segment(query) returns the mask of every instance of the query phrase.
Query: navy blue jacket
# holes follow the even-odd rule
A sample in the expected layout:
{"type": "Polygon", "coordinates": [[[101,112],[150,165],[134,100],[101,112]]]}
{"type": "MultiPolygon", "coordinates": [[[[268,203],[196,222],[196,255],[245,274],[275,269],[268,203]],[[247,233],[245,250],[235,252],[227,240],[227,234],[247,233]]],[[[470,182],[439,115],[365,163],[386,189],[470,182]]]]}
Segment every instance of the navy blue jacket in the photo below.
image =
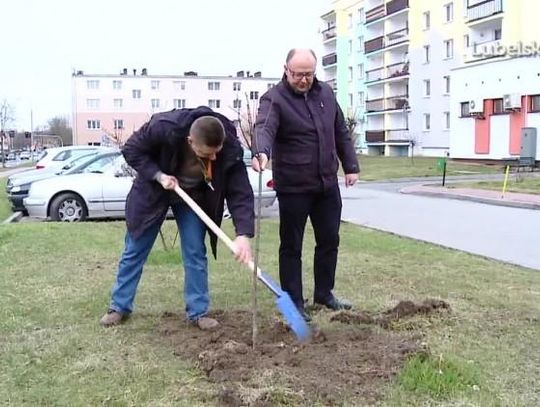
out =
{"type": "Polygon", "coordinates": [[[305,95],[295,92],[290,86],[284,76],[281,82],[266,92],[261,98],[255,125],[255,134],[252,146],[252,153],[263,153],[272,158],[272,166],[275,191],[279,193],[294,193],[317,192],[337,185],[338,157],[346,174],[358,173],[360,170],[353,143],[346,126],[343,114],[329,85],[315,80],[311,88],[305,95]]]}
{"type": "MultiPolygon", "coordinates": [[[[226,131],[225,142],[214,163],[212,184],[215,192],[208,187],[205,191],[203,209],[216,224],[220,225],[223,213],[224,199],[227,199],[228,208],[231,214],[237,235],[246,235],[250,237],[254,236],[254,197],[243,159],[243,151],[236,134],[236,130],[232,122],[222,115],[214,112],[209,107],[200,107],[193,109],[180,109],[156,114],[127,140],[122,150],[127,163],[138,172],[127,198],[126,209],[126,222],[129,233],[136,239],[141,236],[145,229],[153,223],[164,220],[171,201],[171,195],[175,192],[165,190],[154,178],[158,170],[169,175],[175,175],[178,163],[182,159],[180,146],[188,135],[191,124],[199,117],[208,115],[216,117],[223,123],[226,131]]],[[[212,250],[215,257],[216,253],[217,237],[210,233],[212,250]]]]}

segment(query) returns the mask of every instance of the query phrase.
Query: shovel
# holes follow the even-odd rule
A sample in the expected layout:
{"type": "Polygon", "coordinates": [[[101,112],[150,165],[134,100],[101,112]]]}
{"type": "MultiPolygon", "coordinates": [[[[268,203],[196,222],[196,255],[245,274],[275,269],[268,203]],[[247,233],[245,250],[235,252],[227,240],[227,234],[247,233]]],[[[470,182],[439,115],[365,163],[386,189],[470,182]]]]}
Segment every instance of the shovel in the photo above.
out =
{"type": "MultiPolygon", "coordinates": [[[[272,280],[270,276],[262,271],[259,267],[256,268],[252,260],[247,265],[252,272],[256,270],[257,278],[276,296],[276,305],[281,314],[288,325],[300,341],[306,341],[310,336],[310,329],[306,322],[294,304],[289,295],[278,286],[276,282],[272,280]]],[[[174,190],[184,201],[232,252],[235,253],[236,249],[233,242],[198,205],[187,193],[178,186],[175,186],[174,190]]]]}

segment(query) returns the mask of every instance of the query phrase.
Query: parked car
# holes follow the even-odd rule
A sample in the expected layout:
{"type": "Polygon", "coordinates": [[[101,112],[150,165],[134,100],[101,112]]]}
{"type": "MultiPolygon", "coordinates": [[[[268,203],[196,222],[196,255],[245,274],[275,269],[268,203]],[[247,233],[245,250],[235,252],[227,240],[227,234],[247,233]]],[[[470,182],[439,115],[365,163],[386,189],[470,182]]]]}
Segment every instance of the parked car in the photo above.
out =
{"type": "Polygon", "coordinates": [[[92,146],[68,146],[64,147],[60,147],[50,148],[43,151],[36,164],[35,168],[40,169],[53,167],[58,168],[62,167],[66,161],[88,153],[90,151],[105,149],[108,147],[92,146]]]}
{"type": "Polygon", "coordinates": [[[118,149],[109,148],[105,149],[86,151],[86,155],[77,156],[66,163],[60,169],[55,167],[49,167],[38,170],[31,170],[11,175],[7,180],[6,189],[7,196],[11,204],[13,211],[22,211],[26,214],[27,212],[23,202],[24,198],[28,196],[29,190],[33,182],[60,175],[80,173],[95,160],[97,156],[109,156],[113,159],[121,154],[118,149]]]}
{"type": "Polygon", "coordinates": [[[24,150],[26,151],[22,151],[19,156],[20,160],[29,160],[31,157],[31,153],[32,152],[24,150]]]}
{"type": "MultiPolygon", "coordinates": [[[[33,217],[58,221],[81,221],[94,218],[125,218],[125,203],[135,175],[135,171],[125,163],[123,156],[119,156],[112,163],[97,159],[80,173],[49,178],[32,183],[28,196],[24,201],[28,214],[33,217]]],[[[265,170],[263,174],[263,191],[261,203],[264,206],[270,206],[275,202],[276,196],[273,186],[271,170],[265,170]]],[[[248,173],[251,184],[257,198],[259,175],[249,167],[248,173]]]]}

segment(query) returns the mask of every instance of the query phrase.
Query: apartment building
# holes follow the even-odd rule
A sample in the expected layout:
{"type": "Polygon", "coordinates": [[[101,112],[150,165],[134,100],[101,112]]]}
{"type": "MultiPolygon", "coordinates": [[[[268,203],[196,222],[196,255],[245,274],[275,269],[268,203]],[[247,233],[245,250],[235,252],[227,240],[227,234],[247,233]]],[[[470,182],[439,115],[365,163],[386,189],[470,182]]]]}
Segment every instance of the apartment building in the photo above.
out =
{"type": "MultiPolygon", "coordinates": [[[[540,12],[540,3],[535,0],[515,0],[511,1],[493,0],[468,0],[463,16],[467,32],[464,38],[465,48],[464,63],[452,71],[451,100],[451,115],[452,125],[450,141],[450,156],[456,158],[498,160],[520,157],[521,152],[523,128],[535,129],[537,133],[540,128],[540,26],[536,20],[540,12]]],[[[540,159],[540,155],[536,151],[536,160],[540,159]]]]}
{"type": "Polygon", "coordinates": [[[362,150],[366,149],[365,138],[366,108],[365,101],[366,96],[364,40],[365,36],[365,17],[364,0],[334,0],[330,6],[331,10],[321,16],[322,22],[321,32],[322,38],[322,58],[321,62],[323,71],[321,79],[331,85],[336,93],[337,100],[345,115],[350,121],[354,120],[355,124],[354,130],[357,149],[362,150]]]}
{"type": "Polygon", "coordinates": [[[208,106],[232,120],[236,120],[240,117],[246,117],[248,109],[254,114],[258,106],[259,97],[281,80],[278,78],[263,77],[261,72],[240,71],[230,76],[200,76],[195,72],[186,72],[182,75],[151,75],[145,68],[140,71],[123,69],[120,74],[86,74],[82,71],[76,71],[72,76],[72,103],[74,144],[87,144],[96,145],[109,144],[116,140],[124,140],[129,136],[150,118],[152,114],[177,108],[192,108],[200,106],[208,106]]]}

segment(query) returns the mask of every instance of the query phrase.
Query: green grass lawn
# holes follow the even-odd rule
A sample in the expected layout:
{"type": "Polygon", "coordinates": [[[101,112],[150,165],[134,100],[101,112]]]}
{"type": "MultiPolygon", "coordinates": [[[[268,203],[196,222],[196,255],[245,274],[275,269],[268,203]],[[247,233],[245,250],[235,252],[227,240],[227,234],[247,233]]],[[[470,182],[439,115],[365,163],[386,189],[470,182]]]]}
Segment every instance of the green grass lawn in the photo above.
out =
{"type": "Polygon", "coordinates": [[[6,188],[7,178],[3,177],[5,178],[0,178],[0,223],[12,214],[11,207],[7,199],[6,192],[6,188]]]}
{"type": "MultiPolygon", "coordinates": [[[[540,194],[540,178],[524,178],[515,174],[509,176],[506,189],[507,192],[514,192],[532,194],[540,194]]],[[[479,181],[481,182],[467,183],[457,183],[448,185],[451,188],[468,188],[483,189],[501,191],[503,190],[503,181],[479,181]]]]}
{"type": "MultiPolygon", "coordinates": [[[[221,386],[207,380],[192,362],[176,356],[166,341],[159,340],[158,323],[163,312],[183,312],[181,296],[182,278],[176,253],[164,250],[159,239],[154,248],[139,288],[134,315],[121,327],[103,330],[97,322],[107,306],[125,230],[124,222],[89,222],[80,224],[26,223],[0,226],[0,401],[7,405],[110,405],[127,406],[218,405],[215,397],[221,386]]],[[[336,291],[362,309],[375,312],[393,306],[401,299],[420,301],[428,297],[444,299],[452,306],[452,313],[445,317],[407,321],[400,329],[417,332],[433,356],[413,358],[384,390],[383,405],[396,406],[442,405],[527,406],[540,405],[540,273],[384,233],[345,224],[343,228],[336,291]]],[[[250,309],[250,276],[221,247],[219,261],[210,261],[213,307],[221,309],[250,309]]],[[[265,219],[262,223],[261,261],[267,271],[276,277],[278,221],[265,219]]],[[[311,298],[312,231],[308,228],[305,252],[306,297],[311,298]]],[[[273,310],[272,297],[261,288],[260,306],[265,313],[273,310]]],[[[362,400],[342,399],[336,394],[337,405],[363,405],[362,400]]],[[[173,241],[174,227],[169,221],[165,227],[165,237],[169,243],[173,241]]],[[[231,234],[231,223],[227,220],[225,230],[231,234]]],[[[288,404],[285,391],[283,403],[288,404]]]]}
{"type": "MultiPolygon", "coordinates": [[[[378,156],[358,155],[361,167],[360,180],[370,181],[399,178],[414,177],[442,176],[442,172],[437,165],[438,158],[432,157],[388,157],[378,156]]],[[[447,161],[447,175],[465,175],[491,173],[503,173],[503,166],[493,165],[466,164],[449,160],[447,161]]],[[[344,174],[340,168],[340,175],[344,174]]]]}

